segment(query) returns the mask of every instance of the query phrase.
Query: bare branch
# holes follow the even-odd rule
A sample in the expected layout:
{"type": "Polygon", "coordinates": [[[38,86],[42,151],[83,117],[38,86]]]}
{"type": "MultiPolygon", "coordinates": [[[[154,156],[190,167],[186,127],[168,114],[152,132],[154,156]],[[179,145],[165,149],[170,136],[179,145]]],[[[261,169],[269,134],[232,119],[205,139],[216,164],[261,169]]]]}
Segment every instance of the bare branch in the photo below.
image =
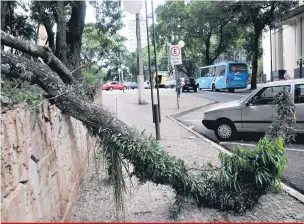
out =
{"type": "Polygon", "coordinates": [[[70,84],[74,83],[74,79],[72,74],[52,52],[48,47],[33,45],[27,43],[6,33],[1,30],[1,42],[5,45],[16,49],[21,51],[34,57],[40,57],[48,64],[50,68],[56,72],[64,82],[70,84]]]}
{"type": "Polygon", "coordinates": [[[79,69],[85,67],[87,67],[87,65],[83,65],[79,66],[71,72],[72,74],[79,69]]]}

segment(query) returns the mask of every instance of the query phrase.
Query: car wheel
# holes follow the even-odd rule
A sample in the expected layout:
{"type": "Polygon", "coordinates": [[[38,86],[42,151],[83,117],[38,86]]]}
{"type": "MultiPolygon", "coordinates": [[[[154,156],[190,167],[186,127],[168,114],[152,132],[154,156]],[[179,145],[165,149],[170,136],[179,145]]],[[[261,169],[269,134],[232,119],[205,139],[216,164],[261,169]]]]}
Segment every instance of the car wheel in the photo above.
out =
{"type": "Polygon", "coordinates": [[[124,86],[123,89],[124,90],[126,90],[128,88],[124,86]]]}
{"type": "Polygon", "coordinates": [[[109,90],[112,91],[113,89],[111,86],[109,90]]]}
{"type": "Polygon", "coordinates": [[[194,92],[197,92],[197,88],[194,88],[194,92]]]}
{"type": "Polygon", "coordinates": [[[231,140],[235,134],[236,132],[236,130],[234,125],[231,121],[227,121],[225,120],[223,121],[219,121],[214,131],[216,136],[219,140],[224,141],[231,140]]]}
{"type": "Polygon", "coordinates": [[[215,84],[213,84],[212,87],[212,91],[215,92],[216,91],[215,84]]]}
{"type": "Polygon", "coordinates": [[[232,89],[228,89],[228,91],[233,93],[235,90],[234,88],[230,88],[232,89]]]}

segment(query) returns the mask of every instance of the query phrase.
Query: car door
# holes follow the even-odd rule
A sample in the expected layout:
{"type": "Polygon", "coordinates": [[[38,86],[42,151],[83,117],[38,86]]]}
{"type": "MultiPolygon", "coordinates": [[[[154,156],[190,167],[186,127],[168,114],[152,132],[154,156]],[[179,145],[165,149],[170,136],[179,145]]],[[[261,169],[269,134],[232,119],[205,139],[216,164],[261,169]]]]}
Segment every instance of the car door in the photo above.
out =
{"type": "Polygon", "coordinates": [[[274,108],[272,107],[272,103],[275,96],[286,86],[290,90],[290,85],[281,85],[277,86],[271,86],[263,88],[255,94],[252,98],[247,101],[247,103],[242,105],[242,126],[244,131],[265,132],[267,131],[272,121],[272,117],[274,112],[274,108]]]}
{"type": "Polygon", "coordinates": [[[294,101],[296,108],[296,121],[295,128],[296,132],[300,133],[304,133],[304,83],[299,83],[301,84],[295,84],[294,89],[294,101]]]}
{"type": "Polygon", "coordinates": [[[117,90],[118,88],[118,83],[116,82],[112,82],[112,85],[113,89],[117,90]]]}

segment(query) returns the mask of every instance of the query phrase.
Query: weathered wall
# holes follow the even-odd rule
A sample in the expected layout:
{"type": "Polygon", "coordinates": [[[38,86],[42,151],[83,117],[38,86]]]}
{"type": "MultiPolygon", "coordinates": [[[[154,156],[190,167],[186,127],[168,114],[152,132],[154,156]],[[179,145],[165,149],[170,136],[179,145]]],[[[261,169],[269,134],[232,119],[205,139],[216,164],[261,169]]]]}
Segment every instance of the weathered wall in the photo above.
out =
{"type": "Polygon", "coordinates": [[[2,221],[72,221],[72,208],[76,199],[81,178],[87,171],[88,159],[89,150],[93,148],[95,142],[88,136],[86,128],[83,127],[82,123],[62,113],[57,109],[45,104],[30,110],[18,109],[10,111],[2,115],[1,174],[1,209],[2,221]]]}

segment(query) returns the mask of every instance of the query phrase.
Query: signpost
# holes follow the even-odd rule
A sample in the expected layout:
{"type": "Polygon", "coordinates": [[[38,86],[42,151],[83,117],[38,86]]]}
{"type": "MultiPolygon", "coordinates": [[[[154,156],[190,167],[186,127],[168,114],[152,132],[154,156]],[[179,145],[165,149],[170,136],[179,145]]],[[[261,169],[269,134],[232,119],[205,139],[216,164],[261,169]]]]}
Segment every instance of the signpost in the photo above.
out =
{"type": "Polygon", "coordinates": [[[185,43],[181,41],[180,40],[179,45],[171,45],[169,50],[170,54],[171,61],[171,65],[174,65],[175,75],[176,79],[176,83],[177,101],[177,107],[179,110],[179,104],[180,88],[181,88],[177,70],[176,65],[178,65],[182,64],[182,55],[181,48],[182,48],[184,44],[185,43]]]}
{"type": "Polygon", "coordinates": [[[181,47],[178,45],[173,45],[171,46],[170,47],[171,64],[173,65],[177,65],[182,64],[182,62],[181,47]]]}

